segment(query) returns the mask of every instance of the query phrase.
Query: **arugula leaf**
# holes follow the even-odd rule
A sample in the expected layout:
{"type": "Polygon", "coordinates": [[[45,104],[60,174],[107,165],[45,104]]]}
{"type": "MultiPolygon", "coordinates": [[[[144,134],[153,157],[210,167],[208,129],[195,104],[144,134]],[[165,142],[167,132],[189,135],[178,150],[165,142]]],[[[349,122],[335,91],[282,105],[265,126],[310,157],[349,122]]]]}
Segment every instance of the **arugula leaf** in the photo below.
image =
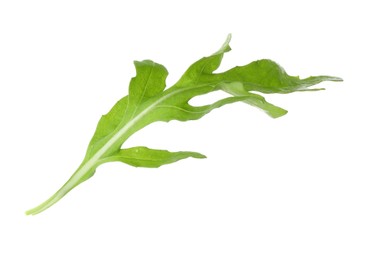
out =
{"type": "Polygon", "coordinates": [[[166,164],[169,164],[189,157],[196,158],[205,158],[207,157],[199,153],[193,152],[170,152],[166,150],[160,150],[150,149],[146,147],[131,147],[133,148],[123,149],[112,155],[107,157],[100,161],[101,163],[110,162],[116,162],[114,161],[122,162],[135,167],[143,167],[156,168],[166,164]]]}
{"type": "Polygon", "coordinates": [[[166,150],[157,150],[144,147],[134,147],[126,149],[121,149],[122,145],[130,136],[144,127],[154,122],[161,121],[167,122],[173,120],[185,121],[198,119],[215,109],[236,102],[243,102],[261,109],[274,118],[285,115],[287,111],[266,101],[264,97],[254,92],[267,93],[291,93],[297,91],[322,90],[308,88],[323,81],[343,81],[339,77],[317,76],[304,79],[288,75],[281,66],[270,60],[260,60],[219,73],[213,73],[220,65],[224,54],[231,50],[229,43],[231,38],[230,34],[222,47],[214,54],[199,60],[190,66],[176,84],[166,89],[166,80],[168,73],[165,67],[150,60],[135,61],[136,75],[130,82],[128,95],[119,100],[107,114],[102,116],[90,142],[84,159],[79,167],[66,183],[50,198],[38,206],[25,213],[29,215],[38,214],[53,205],[75,187],[92,176],[99,165],[109,162],[122,162],[137,167],[157,167],[190,157],[195,158],[207,158],[203,155],[195,152],[170,152],[166,150]],[[229,92],[230,96],[208,105],[200,106],[193,106],[188,103],[194,97],[206,94],[218,90],[229,92]]]}

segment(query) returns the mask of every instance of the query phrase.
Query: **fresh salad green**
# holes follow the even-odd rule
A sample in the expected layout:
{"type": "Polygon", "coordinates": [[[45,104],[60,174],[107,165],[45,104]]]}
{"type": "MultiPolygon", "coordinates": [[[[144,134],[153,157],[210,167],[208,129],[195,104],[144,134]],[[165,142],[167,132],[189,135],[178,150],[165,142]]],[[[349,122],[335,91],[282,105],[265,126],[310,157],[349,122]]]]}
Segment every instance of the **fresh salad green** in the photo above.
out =
{"type": "Polygon", "coordinates": [[[339,77],[323,76],[315,76],[302,79],[287,74],[284,69],[274,62],[266,59],[254,61],[246,65],[236,67],[221,73],[214,72],[220,65],[224,54],[231,50],[229,43],[231,38],[230,34],[222,47],[214,54],[199,60],[190,66],[176,84],[166,89],[166,80],[168,73],[164,66],[149,60],[135,61],[136,76],[131,79],[128,94],[117,102],[107,114],[102,116],[87,149],[86,155],[79,167],[66,183],[53,195],[47,200],[35,208],[28,210],[25,214],[32,215],[37,214],[45,210],[57,202],[76,186],[93,176],[98,166],[107,162],[122,162],[137,167],[157,167],[190,157],[197,158],[206,158],[201,153],[187,151],[173,152],[142,147],[122,148],[123,143],[132,135],[146,126],[154,122],[176,120],[183,121],[199,119],[216,108],[236,102],[244,102],[265,111],[269,116],[275,118],[285,115],[287,111],[266,101],[263,96],[256,93],[291,93],[297,91],[322,90],[308,88],[323,81],[341,81],[339,77]],[[190,99],[218,90],[226,91],[230,96],[208,105],[200,106],[194,106],[189,104],[190,99]]]}

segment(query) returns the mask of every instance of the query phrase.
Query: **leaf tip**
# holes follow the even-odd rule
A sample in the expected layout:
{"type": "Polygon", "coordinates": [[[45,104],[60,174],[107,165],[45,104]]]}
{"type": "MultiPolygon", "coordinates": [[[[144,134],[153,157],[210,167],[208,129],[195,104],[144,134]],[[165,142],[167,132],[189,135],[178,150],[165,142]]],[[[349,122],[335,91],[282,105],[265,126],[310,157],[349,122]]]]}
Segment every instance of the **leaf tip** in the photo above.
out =
{"type": "Polygon", "coordinates": [[[342,82],[343,80],[342,78],[333,76],[321,76],[316,78],[321,78],[321,81],[329,81],[338,82],[342,82]]]}
{"type": "Polygon", "coordinates": [[[215,53],[213,55],[221,54],[227,52],[231,50],[230,44],[229,46],[232,36],[230,32],[227,36],[226,40],[225,41],[219,50],[215,53]]]}
{"type": "Polygon", "coordinates": [[[339,77],[331,77],[331,81],[341,82],[345,81],[341,78],[339,77]]]}
{"type": "Polygon", "coordinates": [[[201,159],[205,159],[208,157],[200,153],[194,153],[191,155],[193,158],[201,159]]]}
{"type": "Polygon", "coordinates": [[[268,115],[275,119],[283,116],[287,114],[289,112],[286,110],[278,107],[278,109],[274,110],[273,109],[270,113],[268,112],[266,113],[270,114],[268,115]]]}
{"type": "Polygon", "coordinates": [[[230,34],[229,32],[227,36],[226,42],[230,43],[232,36],[231,32],[230,34]]]}

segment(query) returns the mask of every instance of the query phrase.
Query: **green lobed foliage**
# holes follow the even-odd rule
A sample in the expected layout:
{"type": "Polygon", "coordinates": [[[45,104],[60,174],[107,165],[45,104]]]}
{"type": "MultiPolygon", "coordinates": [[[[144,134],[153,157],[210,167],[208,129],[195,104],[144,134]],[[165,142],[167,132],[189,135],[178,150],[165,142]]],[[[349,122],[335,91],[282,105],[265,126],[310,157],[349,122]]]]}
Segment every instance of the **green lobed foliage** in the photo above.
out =
{"type": "Polygon", "coordinates": [[[282,67],[270,60],[258,60],[243,66],[239,66],[221,73],[213,73],[219,66],[225,53],[231,50],[229,44],[231,37],[230,34],[219,51],[210,56],[202,58],[190,66],[177,83],[166,89],[166,80],[168,72],[164,66],[149,60],[135,61],[136,75],[130,82],[128,95],[119,100],[106,115],[102,116],[90,142],[83,162],[67,182],[49,199],[38,206],[25,213],[29,215],[38,214],[53,205],[75,187],[92,176],[99,165],[108,162],[122,162],[137,167],[157,167],[190,157],[197,158],[207,158],[203,155],[195,152],[170,152],[166,150],[158,150],[145,147],[134,147],[126,149],[121,149],[122,145],[130,136],[144,127],[154,122],[161,121],[167,122],[173,120],[185,121],[199,119],[216,108],[236,102],[244,102],[265,111],[269,116],[275,118],[285,115],[287,111],[266,101],[257,91],[265,94],[274,93],[291,93],[297,91],[305,91],[322,90],[308,88],[323,81],[343,81],[339,78],[328,76],[315,76],[302,79],[287,74],[282,67]],[[202,106],[193,106],[188,103],[192,98],[218,90],[226,91],[230,96],[208,105],[202,106]]]}

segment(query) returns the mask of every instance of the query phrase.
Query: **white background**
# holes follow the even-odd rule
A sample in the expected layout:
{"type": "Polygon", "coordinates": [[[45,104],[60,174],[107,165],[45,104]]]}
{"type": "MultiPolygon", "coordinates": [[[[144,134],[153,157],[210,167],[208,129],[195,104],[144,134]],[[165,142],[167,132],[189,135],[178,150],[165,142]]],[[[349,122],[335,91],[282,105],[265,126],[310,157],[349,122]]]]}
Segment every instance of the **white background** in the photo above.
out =
{"type": "Polygon", "coordinates": [[[387,100],[387,50],[386,25],[388,21],[384,1],[170,1],[1,1],[0,8],[0,159],[0,259],[212,259],[353,259],[388,259],[388,233],[387,100]],[[323,83],[327,91],[267,96],[268,100],[289,110],[289,114],[276,120],[245,104],[235,104],[215,111],[198,121],[183,123],[157,123],[142,130],[128,141],[128,145],[145,145],[152,148],[199,151],[209,157],[204,160],[189,159],[157,169],[138,169],[122,164],[109,164],[101,166],[94,177],[78,187],[50,209],[33,217],[24,215],[24,211],[44,201],[68,179],[81,161],[100,115],[106,113],[117,100],[126,94],[129,79],[134,75],[133,60],[151,59],[165,65],[170,73],[168,83],[172,84],[192,62],[217,50],[228,33],[233,33],[232,50],[226,56],[221,70],[267,57],[278,62],[293,76],[328,75],[344,77],[344,83],[323,83]]]}

